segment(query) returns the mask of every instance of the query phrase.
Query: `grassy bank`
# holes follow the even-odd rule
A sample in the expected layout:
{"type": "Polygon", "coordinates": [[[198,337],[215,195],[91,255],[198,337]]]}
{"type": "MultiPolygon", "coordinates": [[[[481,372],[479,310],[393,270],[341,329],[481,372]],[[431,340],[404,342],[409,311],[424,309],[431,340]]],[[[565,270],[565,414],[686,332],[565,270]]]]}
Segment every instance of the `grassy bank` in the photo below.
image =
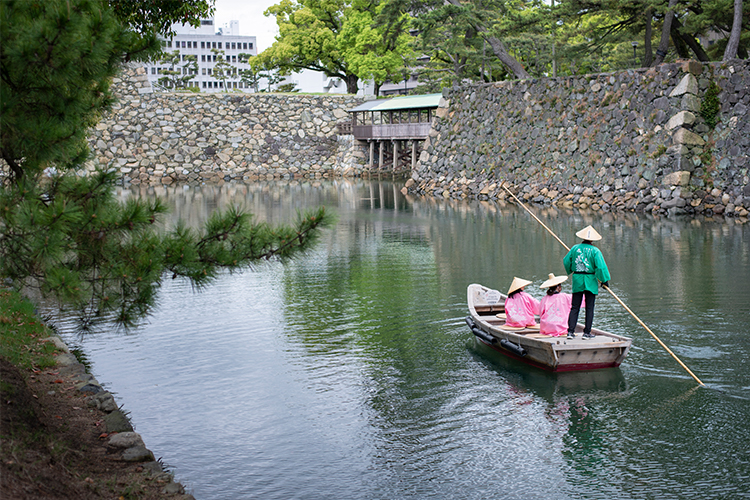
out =
{"type": "Polygon", "coordinates": [[[41,342],[50,336],[49,328],[39,319],[35,313],[33,304],[14,291],[8,290],[0,290],[0,356],[22,370],[38,370],[55,366],[54,352],[55,348],[51,342],[41,342]]]}

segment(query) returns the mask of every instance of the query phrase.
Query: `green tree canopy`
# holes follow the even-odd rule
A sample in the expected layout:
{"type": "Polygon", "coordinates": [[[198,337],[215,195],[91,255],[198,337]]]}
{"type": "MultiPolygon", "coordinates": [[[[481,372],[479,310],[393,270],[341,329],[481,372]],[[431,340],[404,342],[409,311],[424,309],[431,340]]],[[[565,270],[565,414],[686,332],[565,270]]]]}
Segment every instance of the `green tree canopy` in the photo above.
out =
{"type": "Polygon", "coordinates": [[[374,81],[376,96],[383,83],[399,78],[403,70],[413,64],[413,38],[407,31],[410,24],[410,16],[403,14],[397,19],[396,28],[389,34],[375,24],[378,14],[383,10],[384,4],[376,5],[373,12],[370,5],[355,1],[342,28],[338,43],[344,58],[349,64],[350,70],[361,79],[374,81]]]}
{"type": "MultiPolygon", "coordinates": [[[[271,67],[277,68],[286,73],[307,69],[323,72],[326,76],[340,78],[346,82],[348,93],[357,93],[359,79],[373,79],[381,84],[390,77],[399,74],[408,55],[408,38],[404,38],[404,31],[393,33],[373,25],[373,14],[381,8],[377,1],[325,0],[283,0],[278,4],[270,7],[265,14],[275,16],[280,33],[273,45],[257,56],[271,67]]],[[[405,30],[405,25],[401,22],[400,29],[405,30]]]]}
{"type": "Polygon", "coordinates": [[[123,26],[106,4],[98,0],[51,1],[3,0],[0,4],[0,29],[2,33],[0,48],[0,64],[2,83],[0,90],[0,151],[15,180],[25,176],[37,177],[46,167],[54,165],[58,168],[78,167],[89,154],[86,138],[88,129],[98,121],[101,113],[111,105],[112,97],[109,88],[111,79],[119,70],[125,55],[138,40],[137,35],[123,26]]]}

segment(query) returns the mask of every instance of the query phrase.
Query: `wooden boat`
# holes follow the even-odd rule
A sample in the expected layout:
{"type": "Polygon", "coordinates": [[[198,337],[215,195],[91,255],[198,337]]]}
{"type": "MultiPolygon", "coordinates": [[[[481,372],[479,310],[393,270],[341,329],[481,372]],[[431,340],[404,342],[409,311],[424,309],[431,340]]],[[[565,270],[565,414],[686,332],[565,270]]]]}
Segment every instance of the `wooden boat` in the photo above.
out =
{"type": "Polygon", "coordinates": [[[583,326],[578,324],[576,338],[556,337],[540,334],[538,328],[513,328],[505,325],[504,294],[478,284],[470,284],[467,290],[468,307],[471,314],[466,317],[466,323],[478,340],[504,355],[520,360],[530,365],[554,372],[589,370],[616,367],[620,365],[629,351],[632,343],[632,339],[593,328],[591,331],[596,337],[584,340],[582,336],[583,326]]]}

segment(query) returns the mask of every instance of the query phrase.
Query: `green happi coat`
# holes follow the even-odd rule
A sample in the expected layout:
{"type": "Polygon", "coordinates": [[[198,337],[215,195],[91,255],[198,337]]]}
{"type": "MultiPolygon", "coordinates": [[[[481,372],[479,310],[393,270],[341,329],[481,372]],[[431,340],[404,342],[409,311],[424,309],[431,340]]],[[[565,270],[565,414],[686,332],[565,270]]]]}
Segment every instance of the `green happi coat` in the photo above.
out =
{"type": "Polygon", "coordinates": [[[598,294],[598,288],[599,282],[605,282],[611,279],[606,263],[600,250],[594,246],[588,243],[582,243],[573,246],[563,260],[563,263],[567,274],[573,274],[572,281],[572,293],[585,291],[589,291],[594,294],[598,294]]]}

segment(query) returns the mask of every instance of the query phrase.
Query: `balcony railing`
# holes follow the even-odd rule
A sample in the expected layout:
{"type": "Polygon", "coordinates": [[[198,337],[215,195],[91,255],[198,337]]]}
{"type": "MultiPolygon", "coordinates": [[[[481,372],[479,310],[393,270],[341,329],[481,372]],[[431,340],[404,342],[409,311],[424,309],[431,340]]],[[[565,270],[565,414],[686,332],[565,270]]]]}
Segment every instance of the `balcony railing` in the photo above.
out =
{"type": "Polygon", "coordinates": [[[430,123],[403,123],[405,124],[355,125],[351,127],[352,133],[355,139],[362,140],[374,140],[421,139],[426,139],[430,130],[430,123]]]}

